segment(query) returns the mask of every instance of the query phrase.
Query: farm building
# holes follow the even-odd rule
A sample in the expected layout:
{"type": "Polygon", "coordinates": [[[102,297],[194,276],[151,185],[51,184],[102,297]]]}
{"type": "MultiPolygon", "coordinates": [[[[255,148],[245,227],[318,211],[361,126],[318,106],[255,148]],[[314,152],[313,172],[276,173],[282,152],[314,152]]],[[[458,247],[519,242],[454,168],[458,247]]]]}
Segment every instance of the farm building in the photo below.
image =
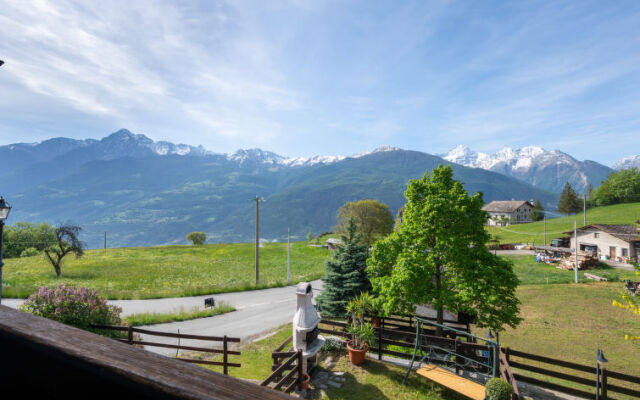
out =
{"type": "MultiPolygon", "coordinates": [[[[581,251],[589,252],[601,258],[606,257],[613,260],[627,262],[631,260],[638,260],[638,255],[640,252],[640,235],[636,226],[625,224],[612,225],[606,224],[591,224],[577,229],[578,246],[581,251]]],[[[575,241],[574,231],[565,232],[571,236],[570,243],[573,245],[575,241]]]]}
{"type": "Polygon", "coordinates": [[[513,224],[526,223],[531,222],[531,213],[533,209],[533,205],[531,202],[522,200],[513,200],[509,201],[493,201],[485,205],[482,209],[489,214],[489,218],[487,222],[488,226],[503,226],[513,224]]]}

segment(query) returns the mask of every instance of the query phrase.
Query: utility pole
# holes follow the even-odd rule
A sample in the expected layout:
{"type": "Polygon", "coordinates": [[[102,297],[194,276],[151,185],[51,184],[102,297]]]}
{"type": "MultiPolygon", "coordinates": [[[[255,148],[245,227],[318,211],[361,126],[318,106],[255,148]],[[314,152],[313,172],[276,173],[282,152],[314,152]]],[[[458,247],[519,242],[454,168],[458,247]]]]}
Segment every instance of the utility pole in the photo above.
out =
{"type": "Polygon", "coordinates": [[[290,282],[290,228],[288,228],[288,232],[287,251],[287,283],[289,286],[290,282]]]}
{"type": "Polygon", "coordinates": [[[256,216],[255,239],[255,276],[256,286],[259,282],[259,205],[261,201],[265,200],[256,195],[255,199],[256,205],[256,216]]]}
{"type": "Polygon", "coordinates": [[[574,268],[575,274],[575,283],[578,283],[578,244],[577,227],[577,223],[578,222],[574,221],[574,226],[575,246],[575,264],[574,268]]]}
{"type": "Polygon", "coordinates": [[[583,226],[586,226],[586,194],[584,194],[583,199],[583,216],[584,220],[583,222],[583,226]]]}
{"type": "Polygon", "coordinates": [[[104,235],[104,248],[106,251],[107,245],[107,233],[105,230],[104,235]]]}
{"type": "Polygon", "coordinates": [[[543,246],[546,246],[547,244],[546,227],[546,211],[543,211],[543,218],[544,224],[543,222],[544,228],[544,241],[543,246]]]}

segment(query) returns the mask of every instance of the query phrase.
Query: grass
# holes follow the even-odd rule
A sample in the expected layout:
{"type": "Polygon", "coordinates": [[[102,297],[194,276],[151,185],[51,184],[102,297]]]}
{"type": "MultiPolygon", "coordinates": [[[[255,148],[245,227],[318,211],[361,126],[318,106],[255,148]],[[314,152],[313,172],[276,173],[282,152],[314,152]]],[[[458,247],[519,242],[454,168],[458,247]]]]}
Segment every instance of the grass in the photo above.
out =
{"type": "MultiPolygon", "coordinates": [[[[517,294],[522,303],[521,308],[521,316],[525,320],[515,329],[508,329],[500,335],[501,345],[522,351],[591,366],[595,366],[596,349],[602,349],[609,362],[606,369],[635,376],[640,375],[639,343],[623,339],[626,333],[640,332],[640,318],[630,313],[612,306],[612,299],[619,298],[622,288],[621,283],[603,282],[592,282],[581,284],[526,285],[518,288],[517,294]]],[[[551,381],[552,379],[522,370],[518,372],[540,379],[551,381]]],[[[526,361],[527,363],[547,369],[554,369],[548,364],[526,361]]],[[[593,375],[572,371],[571,375],[579,375],[592,380],[593,375]]],[[[561,384],[586,389],[569,383],[561,380],[561,384]]],[[[611,383],[629,387],[629,384],[611,381],[611,383]]],[[[487,330],[476,332],[484,336],[487,330]]],[[[616,397],[625,398],[617,393],[616,397]]],[[[570,372],[564,368],[563,372],[570,372]]]]}
{"type": "MultiPolygon", "coordinates": [[[[550,265],[543,263],[536,263],[534,256],[529,255],[527,256],[509,256],[508,258],[514,262],[514,271],[520,280],[520,285],[560,284],[570,283],[574,282],[574,271],[558,269],[554,264],[550,265]]],[[[610,282],[620,282],[626,279],[636,279],[637,277],[633,271],[622,270],[611,267],[605,264],[600,264],[600,267],[593,269],[578,272],[579,282],[594,282],[584,277],[585,272],[595,275],[607,278],[610,282]]]]}
{"type": "Polygon", "coordinates": [[[157,324],[182,321],[215,316],[230,312],[235,311],[235,308],[221,301],[216,307],[203,309],[198,307],[195,307],[189,310],[182,308],[178,311],[169,313],[142,313],[130,315],[124,318],[124,322],[128,325],[136,326],[157,324]]]}
{"type": "MultiPolygon", "coordinates": [[[[514,225],[506,227],[488,227],[486,228],[492,235],[496,239],[503,243],[532,243],[540,245],[544,244],[544,221],[514,225]]],[[[610,206],[593,208],[587,210],[587,224],[597,223],[608,224],[635,224],[640,217],[640,203],[629,203],[610,206]]],[[[574,226],[574,221],[577,221],[579,227],[583,226],[583,213],[579,213],[573,216],[547,219],[546,223],[547,239],[547,245],[553,237],[565,236],[563,232],[572,231],[574,226]]]]}
{"type": "MultiPolygon", "coordinates": [[[[43,285],[51,286],[68,283],[95,289],[109,299],[141,299],[192,296],[282,286],[286,284],[287,268],[287,243],[273,243],[263,244],[260,253],[260,284],[255,286],[254,245],[250,243],[236,244],[217,244],[198,246],[168,246],[90,250],[80,260],[70,256],[64,260],[61,277],[56,276],[53,269],[42,256],[23,258],[6,259],[3,271],[3,297],[25,298],[43,285]]],[[[325,261],[332,256],[326,249],[310,247],[304,242],[296,242],[291,245],[291,283],[321,278],[325,273],[325,261]]]]}

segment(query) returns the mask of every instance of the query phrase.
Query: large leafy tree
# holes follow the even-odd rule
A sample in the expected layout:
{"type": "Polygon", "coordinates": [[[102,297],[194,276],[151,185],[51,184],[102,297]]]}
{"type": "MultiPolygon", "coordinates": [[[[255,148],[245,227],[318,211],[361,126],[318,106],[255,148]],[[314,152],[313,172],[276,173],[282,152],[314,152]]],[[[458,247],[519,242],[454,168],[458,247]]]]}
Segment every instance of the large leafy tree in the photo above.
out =
{"type": "Polygon", "coordinates": [[[393,231],[394,225],[393,215],[387,205],[376,200],[362,200],[346,203],[338,210],[338,223],[334,230],[337,234],[347,234],[349,222],[353,218],[357,227],[358,232],[362,235],[362,241],[366,246],[370,246],[378,239],[387,235],[393,231]]]}
{"type": "Polygon", "coordinates": [[[601,186],[594,190],[590,198],[590,203],[597,206],[601,206],[621,203],[636,202],[640,201],[640,171],[636,168],[610,173],[606,180],[602,182],[601,186]]]}
{"type": "Polygon", "coordinates": [[[55,243],[55,227],[44,223],[39,224],[24,222],[18,222],[12,226],[5,227],[4,238],[4,246],[3,250],[4,256],[8,258],[21,256],[26,249],[35,249],[37,252],[42,251],[49,246],[55,243]]]}
{"type": "Polygon", "coordinates": [[[492,254],[487,245],[490,237],[483,226],[489,216],[481,209],[484,204],[481,192],[470,196],[461,183],[453,179],[451,167],[440,166],[418,180],[411,180],[405,194],[407,200],[400,229],[376,244],[368,261],[370,278],[378,301],[377,307],[383,309],[387,314],[399,311],[413,313],[416,305],[431,304],[437,311],[437,321],[443,323],[444,309],[456,312],[464,312],[475,316],[478,326],[501,330],[505,324],[514,327],[519,323],[519,300],[514,296],[518,281],[510,261],[492,254]]]}
{"type": "Polygon", "coordinates": [[[324,316],[341,317],[346,316],[346,310],[348,302],[362,293],[371,290],[371,284],[368,278],[366,262],[368,254],[367,247],[361,243],[361,236],[357,231],[356,223],[353,218],[348,221],[347,232],[341,239],[343,244],[336,249],[332,260],[328,260],[326,265],[327,273],[323,281],[323,290],[318,299],[318,305],[324,316]]]}
{"type": "Polygon", "coordinates": [[[577,193],[574,189],[569,182],[566,182],[560,197],[558,205],[558,211],[565,214],[572,214],[582,210],[582,205],[580,201],[577,193]]]}
{"type": "Polygon", "coordinates": [[[69,254],[75,254],[76,258],[81,257],[84,253],[85,244],[79,240],[79,234],[83,228],[73,225],[62,225],[55,229],[55,244],[44,250],[45,255],[55,270],[57,276],[61,276],[61,267],[63,259],[69,254]]]}

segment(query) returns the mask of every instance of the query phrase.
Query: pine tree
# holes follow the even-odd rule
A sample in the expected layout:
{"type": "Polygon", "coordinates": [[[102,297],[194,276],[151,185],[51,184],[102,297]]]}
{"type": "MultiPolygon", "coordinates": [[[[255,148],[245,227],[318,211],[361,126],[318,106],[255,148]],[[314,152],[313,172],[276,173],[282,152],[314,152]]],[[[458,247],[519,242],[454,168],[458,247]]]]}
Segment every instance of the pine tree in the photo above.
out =
{"type": "Polygon", "coordinates": [[[560,198],[558,205],[558,211],[567,215],[578,212],[583,208],[579,201],[578,195],[569,182],[566,182],[562,192],[560,198]]]}
{"type": "Polygon", "coordinates": [[[318,306],[324,316],[335,317],[344,317],[346,313],[346,307],[349,301],[357,296],[362,292],[368,292],[371,288],[366,269],[366,262],[368,255],[367,247],[361,243],[361,235],[356,232],[356,224],[354,220],[350,219],[347,226],[347,233],[341,237],[343,244],[336,249],[332,260],[326,261],[327,274],[323,281],[323,290],[318,299],[318,306]]]}
{"type": "Polygon", "coordinates": [[[533,209],[531,213],[531,220],[534,221],[539,221],[544,219],[544,214],[545,210],[541,203],[539,199],[538,198],[535,202],[533,209]]]}

